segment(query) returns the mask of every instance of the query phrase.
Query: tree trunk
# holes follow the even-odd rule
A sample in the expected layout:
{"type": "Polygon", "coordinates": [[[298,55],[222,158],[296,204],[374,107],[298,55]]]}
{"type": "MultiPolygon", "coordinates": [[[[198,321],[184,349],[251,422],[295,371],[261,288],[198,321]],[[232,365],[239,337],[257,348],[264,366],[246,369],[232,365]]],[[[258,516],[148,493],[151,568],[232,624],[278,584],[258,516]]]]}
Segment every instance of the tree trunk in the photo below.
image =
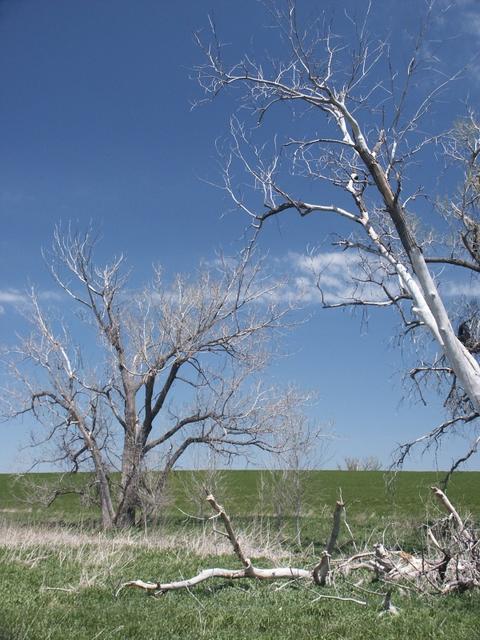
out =
{"type": "Polygon", "coordinates": [[[79,427],[86,447],[90,452],[94,466],[96,480],[98,488],[102,519],[102,526],[105,530],[113,528],[114,523],[114,511],[111,490],[103,456],[97,444],[95,437],[85,424],[81,416],[74,414],[77,418],[79,427]]]}
{"type": "Polygon", "coordinates": [[[141,464],[143,461],[142,449],[135,440],[134,435],[127,434],[125,441],[122,459],[122,469],[120,499],[115,516],[115,524],[120,527],[130,527],[135,525],[136,521],[136,512],[140,502],[138,493],[139,487],[141,464]]]}
{"type": "MultiPolygon", "coordinates": [[[[363,137],[354,129],[357,146],[357,151],[373,179],[384,201],[388,213],[396,229],[422,291],[423,298],[434,321],[434,327],[430,327],[433,331],[436,338],[443,349],[449,363],[476,411],[480,413],[480,369],[477,362],[457,338],[442,300],[428,268],[421,250],[408,223],[402,206],[394,194],[384,172],[366,145],[363,137]]],[[[422,317],[427,326],[430,324],[422,317]]]]}
{"type": "Polygon", "coordinates": [[[102,518],[102,526],[105,530],[113,528],[114,523],[114,512],[109,481],[108,478],[101,455],[95,445],[91,450],[95,468],[95,473],[98,486],[101,510],[102,518]]]}
{"type": "Polygon", "coordinates": [[[122,528],[129,528],[134,526],[136,522],[136,504],[130,499],[122,504],[117,511],[115,517],[115,523],[117,527],[122,528]]]}

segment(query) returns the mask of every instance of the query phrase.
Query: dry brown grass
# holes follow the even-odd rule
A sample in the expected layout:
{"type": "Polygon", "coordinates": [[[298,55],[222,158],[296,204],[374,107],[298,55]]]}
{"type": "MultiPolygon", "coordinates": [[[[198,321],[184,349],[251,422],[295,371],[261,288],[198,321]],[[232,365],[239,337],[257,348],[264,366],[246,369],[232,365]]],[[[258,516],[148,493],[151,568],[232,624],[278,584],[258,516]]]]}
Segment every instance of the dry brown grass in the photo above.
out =
{"type": "MultiPolygon", "coordinates": [[[[63,591],[73,593],[92,587],[115,587],[120,576],[128,575],[130,566],[142,553],[163,551],[178,557],[188,555],[199,557],[232,555],[231,543],[224,537],[213,532],[211,525],[192,530],[187,528],[175,533],[163,533],[154,530],[144,533],[137,531],[123,531],[110,533],[96,532],[74,528],[21,525],[0,521],[0,565],[17,564],[29,570],[44,566],[45,575],[42,589],[63,591]],[[69,578],[61,582],[54,577],[49,569],[50,564],[62,569],[62,576],[69,578]]],[[[243,547],[249,556],[268,558],[273,564],[290,556],[275,536],[271,536],[253,528],[249,531],[240,532],[243,547]]]]}
{"type": "MultiPolygon", "coordinates": [[[[95,553],[119,550],[132,550],[179,551],[201,557],[221,555],[231,555],[231,545],[225,537],[214,533],[210,525],[193,530],[185,528],[175,533],[164,533],[152,530],[147,533],[136,531],[121,531],[113,533],[94,532],[75,528],[20,525],[0,522],[0,547],[10,550],[55,549],[56,553],[61,549],[69,550],[70,555],[74,550],[83,550],[88,547],[95,553]]],[[[263,557],[274,561],[287,558],[290,554],[282,545],[277,534],[258,526],[238,532],[247,555],[254,557],[263,557]]]]}

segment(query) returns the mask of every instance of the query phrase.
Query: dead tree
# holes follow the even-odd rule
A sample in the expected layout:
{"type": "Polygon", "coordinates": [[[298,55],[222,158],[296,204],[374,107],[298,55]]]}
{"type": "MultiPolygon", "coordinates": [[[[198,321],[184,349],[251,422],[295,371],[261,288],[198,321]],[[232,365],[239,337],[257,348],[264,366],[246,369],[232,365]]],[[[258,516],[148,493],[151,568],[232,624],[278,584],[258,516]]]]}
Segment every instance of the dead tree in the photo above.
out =
{"type": "Polygon", "coordinates": [[[170,284],[163,283],[160,270],[155,271],[152,283],[142,291],[128,290],[123,256],[106,265],[98,265],[93,257],[94,243],[91,231],[83,235],[56,231],[52,253],[46,256],[59,288],[72,303],[71,314],[58,321],[42,309],[34,292],[31,297],[30,318],[33,331],[6,355],[9,377],[17,382],[9,391],[8,415],[12,418],[30,414],[46,428],[36,432],[35,444],[54,446],[53,457],[39,459],[57,463],[74,472],[83,468],[94,472],[104,528],[133,524],[140,505],[160,505],[169,472],[192,446],[204,446],[226,456],[247,455],[250,447],[270,451],[283,450],[282,429],[307,397],[292,389],[273,391],[260,383],[261,374],[270,357],[272,333],[284,324],[287,310],[270,303],[272,286],[246,251],[238,260],[219,260],[210,268],[203,268],[194,279],[178,276],[170,284]],[[155,470],[144,483],[146,469],[155,470]],[[120,470],[120,481],[113,473],[120,470]]]}
{"type": "MultiPolygon", "coordinates": [[[[249,106],[256,122],[251,128],[234,116],[231,120],[231,141],[224,153],[223,187],[239,209],[248,216],[257,233],[271,219],[293,212],[303,219],[321,216],[337,217],[340,230],[349,222],[353,232],[342,232],[334,245],[354,256],[357,269],[352,276],[350,289],[343,299],[332,300],[327,294],[321,269],[315,273],[316,255],[311,255],[315,282],[324,308],[351,306],[397,309],[407,336],[427,335],[434,347],[426,346],[423,360],[410,374],[414,381],[434,376],[448,381],[447,404],[453,407],[454,422],[446,422],[422,440],[430,442],[459,425],[473,422],[480,413],[480,367],[476,357],[478,336],[465,336],[472,324],[465,325],[457,336],[455,309],[448,309],[441,293],[435,265],[458,267],[475,277],[480,270],[478,200],[480,196],[478,159],[480,147],[479,127],[475,118],[456,126],[442,139],[436,132],[424,133],[420,126],[436,98],[461,74],[439,75],[440,80],[432,86],[431,65],[424,60],[422,49],[434,7],[431,3],[406,68],[393,70],[388,42],[368,35],[369,2],[364,19],[346,27],[347,33],[343,39],[327,24],[313,21],[300,25],[295,0],[269,3],[285,57],[259,59],[250,54],[239,60],[227,61],[228,50],[222,47],[213,26],[210,41],[197,37],[206,62],[198,68],[198,79],[208,98],[234,86],[243,106],[249,106]],[[417,158],[424,157],[430,144],[441,141],[449,160],[464,166],[465,180],[457,196],[444,204],[457,241],[448,247],[448,241],[420,228],[416,212],[423,191],[416,188],[417,158]],[[271,148],[261,136],[261,126],[273,108],[279,113],[281,108],[288,108],[285,133],[278,131],[271,148]],[[314,123],[315,131],[299,136],[289,131],[293,125],[292,113],[314,123]],[[246,175],[256,199],[238,187],[238,169],[246,175]],[[302,196],[301,179],[308,181],[309,200],[302,196]],[[287,176],[296,175],[295,188],[287,176]],[[430,87],[421,95],[418,89],[424,86],[430,87]]],[[[478,440],[474,440],[469,456],[476,451],[478,440]]]]}
{"type": "MultiPolygon", "coordinates": [[[[344,459],[344,466],[345,470],[350,471],[380,471],[382,468],[382,464],[380,460],[375,456],[369,456],[362,458],[354,456],[346,456],[344,459]]],[[[342,469],[342,465],[338,465],[338,470],[342,469]]]]}
{"type": "MultiPolygon", "coordinates": [[[[327,544],[318,562],[310,569],[289,566],[268,568],[259,568],[246,555],[240,537],[236,534],[231,521],[225,510],[210,493],[206,498],[215,513],[210,519],[213,523],[214,532],[227,537],[242,568],[237,569],[209,568],[190,578],[171,582],[148,582],[141,580],[131,580],[120,586],[117,595],[124,588],[138,588],[158,596],[174,590],[188,589],[210,579],[236,580],[241,579],[305,581],[318,587],[339,586],[339,581],[347,577],[353,572],[359,572],[361,577],[352,588],[359,588],[366,577],[385,583],[387,587],[382,607],[383,612],[397,613],[391,601],[392,585],[403,585],[420,593],[429,593],[440,595],[480,588],[480,556],[477,533],[471,528],[467,527],[445,493],[433,486],[431,490],[447,514],[448,528],[443,527],[442,537],[436,537],[431,526],[426,529],[428,553],[418,556],[397,549],[389,549],[382,543],[375,544],[372,551],[367,549],[348,558],[332,558],[340,531],[342,517],[345,506],[342,501],[338,501],[334,510],[332,530],[327,544]],[[215,525],[218,520],[223,524],[223,531],[216,529],[215,525]]],[[[323,592],[317,598],[329,598],[366,605],[365,601],[349,596],[329,595],[323,592]]]]}
{"type": "MultiPolygon", "coordinates": [[[[230,519],[225,510],[216,500],[212,494],[208,494],[206,499],[214,511],[214,515],[210,519],[214,522],[219,518],[224,528],[220,533],[226,536],[231,543],[234,553],[243,567],[242,569],[232,570],[218,568],[208,569],[189,579],[167,583],[155,582],[145,582],[141,580],[137,580],[126,582],[120,587],[119,591],[126,587],[136,587],[148,591],[152,591],[157,595],[162,595],[168,591],[192,587],[206,580],[213,578],[223,578],[231,580],[245,578],[250,578],[262,580],[274,580],[283,579],[296,580],[301,579],[311,581],[315,584],[325,586],[329,567],[329,558],[337,540],[340,524],[340,514],[343,507],[343,503],[338,502],[335,511],[333,528],[327,548],[323,554],[319,563],[314,566],[311,570],[307,569],[291,567],[278,567],[271,569],[260,568],[253,565],[251,559],[246,556],[241,544],[241,541],[235,532],[230,519]]],[[[215,533],[219,532],[214,528],[215,533]]]]}

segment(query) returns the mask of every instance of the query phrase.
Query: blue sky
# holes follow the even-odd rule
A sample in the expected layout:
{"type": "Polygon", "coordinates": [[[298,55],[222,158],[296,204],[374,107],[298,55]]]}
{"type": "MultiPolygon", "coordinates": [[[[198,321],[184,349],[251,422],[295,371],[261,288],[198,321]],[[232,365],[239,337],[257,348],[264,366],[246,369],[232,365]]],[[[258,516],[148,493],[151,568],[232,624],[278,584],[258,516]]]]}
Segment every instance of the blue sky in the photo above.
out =
{"type": "MultiPolygon", "coordinates": [[[[207,14],[211,14],[232,58],[247,50],[263,56],[266,50],[281,53],[267,12],[257,0],[188,0],[172,3],[144,0],[98,0],[88,3],[81,0],[3,0],[0,4],[0,223],[0,341],[10,345],[25,326],[17,306],[30,283],[45,293],[55,288],[42,260],[40,248],[49,246],[55,224],[70,221],[80,230],[92,222],[101,235],[100,259],[124,252],[133,271],[132,286],[148,281],[151,263],[161,263],[168,274],[193,270],[201,259],[211,259],[219,248],[230,254],[242,246],[247,220],[233,211],[224,193],[209,184],[219,179],[215,140],[227,137],[230,116],[236,108],[234,96],[226,95],[192,110],[191,105],[203,96],[192,76],[202,57],[194,42],[193,31],[207,27],[207,14]]],[[[392,311],[372,313],[367,326],[349,312],[323,311],[316,302],[304,305],[311,319],[296,330],[283,348],[292,354],[272,367],[272,383],[293,382],[319,392],[315,415],[335,432],[324,464],[332,468],[346,456],[376,455],[387,464],[395,444],[421,434],[442,420],[441,405],[432,390],[428,408],[410,401],[400,375],[411,361],[395,346],[394,333],[399,321],[392,311]]],[[[440,58],[445,71],[454,71],[472,57],[480,42],[480,6],[473,0],[461,0],[448,10],[441,1],[429,44],[431,56],[440,58]]],[[[301,276],[301,259],[308,245],[319,246],[335,228],[335,221],[311,222],[286,217],[267,226],[259,242],[273,270],[280,267],[301,276]]],[[[395,61],[407,65],[412,39],[425,3],[419,0],[402,2],[373,2],[371,32],[390,34],[395,61]]],[[[475,67],[466,71],[453,92],[438,102],[425,127],[444,129],[464,108],[463,99],[478,103],[479,84],[475,67]]],[[[18,446],[27,441],[29,424],[1,424],[0,472],[21,468],[18,446]]],[[[303,16],[313,15],[321,6],[340,28],[365,2],[298,0],[303,16]]],[[[409,468],[445,467],[466,442],[461,439],[449,441],[435,459],[432,453],[409,461],[409,468]]],[[[421,183],[435,188],[439,179],[433,167],[422,166],[421,183]]],[[[281,128],[285,115],[276,111],[265,127],[267,134],[281,128]]]]}

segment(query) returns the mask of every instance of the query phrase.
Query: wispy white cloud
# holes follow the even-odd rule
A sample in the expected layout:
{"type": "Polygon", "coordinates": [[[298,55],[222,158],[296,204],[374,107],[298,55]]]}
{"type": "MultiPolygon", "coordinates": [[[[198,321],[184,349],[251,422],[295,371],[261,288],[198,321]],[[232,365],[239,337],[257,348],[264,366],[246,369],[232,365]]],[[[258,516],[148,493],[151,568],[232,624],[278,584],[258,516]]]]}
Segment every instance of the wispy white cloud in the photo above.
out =
{"type": "Polygon", "coordinates": [[[478,4],[473,5],[470,3],[466,4],[460,21],[462,29],[471,36],[478,42],[480,38],[480,8],[478,4]]]}
{"type": "Polygon", "coordinates": [[[46,301],[53,301],[57,302],[63,299],[64,296],[59,292],[54,290],[43,290],[36,292],[37,296],[38,296],[39,300],[46,301]]]}
{"type": "MultiPolygon", "coordinates": [[[[378,302],[385,299],[385,295],[381,288],[370,280],[371,276],[379,275],[380,270],[383,279],[386,274],[383,263],[378,259],[374,258],[367,264],[359,253],[351,251],[324,251],[313,254],[288,253],[286,257],[279,261],[282,270],[288,274],[283,282],[278,285],[272,295],[275,300],[279,301],[305,305],[326,303],[327,304],[339,304],[361,299],[373,302],[378,302]]],[[[389,290],[394,294],[398,293],[398,285],[395,279],[390,278],[389,290]]]]}
{"type": "Polygon", "coordinates": [[[29,301],[26,295],[15,289],[5,289],[0,291],[0,303],[11,304],[15,305],[16,304],[23,304],[29,301]]]}
{"type": "MultiPolygon", "coordinates": [[[[23,310],[31,304],[30,296],[27,293],[15,288],[7,288],[3,289],[0,289],[0,314],[5,313],[8,308],[23,310]]],[[[39,300],[47,302],[57,302],[61,300],[61,296],[57,291],[51,290],[43,290],[35,292],[39,300]]]]}
{"type": "Polygon", "coordinates": [[[457,297],[476,298],[480,297],[480,282],[476,283],[447,281],[441,286],[440,290],[443,295],[449,297],[457,297]]]}
{"type": "MultiPolygon", "coordinates": [[[[273,294],[274,300],[305,305],[325,303],[330,304],[339,304],[361,299],[373,302],[386,301],[386,296],[382,288],[369,280],[384,281],[391,295],[399,295],[399,284],[396,276],[388,276],[382,261],[374,256],[369,256],[367,261],[365,257],[353,251],[322,251],[314,254],[289,253],[279,261],[280,271],[288,273],[284,281],[280,282],[273,294]]],[[[444,277],[440,283],[440,292],[446,298],[480,298],[480,282],[459,282],[444,277]]]]}
{"type": "Polygon", "coordinates": [[[427,38],[423,44],[423,48],[426,59],[431,61],[435,66],[440,60],[448,65],[451,61],[454,65],[453,72],[466,65],[462,74],[472,86],[478,87],[480,80],[480,66],[475,54],[480,43],[480,5],[478,0],[437,0],[433,19],[437,29],[431,41],[427,38]]]}
{"type": "Polygon", "coordinates": [[[439,9],[434,17],[435,22],[446,29],[452,34],[458,33],[459,28],[463,31],[467,33],[480,35],[479,29],[480,25],[479,23],[480,11],[478,0],[440,0],[437,4],[439,9]],[[451,27],[455,24],[455,28],[451,27]]]}

